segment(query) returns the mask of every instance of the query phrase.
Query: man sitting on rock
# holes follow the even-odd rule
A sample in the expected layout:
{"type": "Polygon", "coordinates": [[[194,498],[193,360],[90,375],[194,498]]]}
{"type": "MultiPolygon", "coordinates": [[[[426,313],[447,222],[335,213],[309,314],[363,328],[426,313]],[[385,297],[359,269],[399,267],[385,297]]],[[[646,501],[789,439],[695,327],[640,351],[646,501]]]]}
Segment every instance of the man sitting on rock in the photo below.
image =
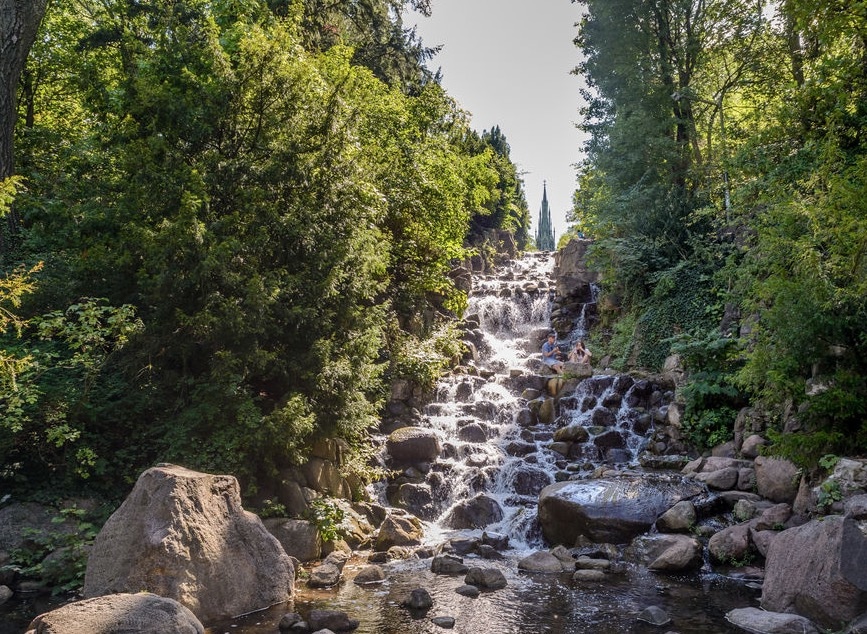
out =
{"type": "Polygon", "coordinates": [[[555,342],[556,340],[556,333],[552,332],[547,335],[547,341],[543,344],[541,349],[542,353],[542,361],[556,373],[562,373],[563,369],[563,363],[558,359],[557,355],[560,351],[555,342]]]}

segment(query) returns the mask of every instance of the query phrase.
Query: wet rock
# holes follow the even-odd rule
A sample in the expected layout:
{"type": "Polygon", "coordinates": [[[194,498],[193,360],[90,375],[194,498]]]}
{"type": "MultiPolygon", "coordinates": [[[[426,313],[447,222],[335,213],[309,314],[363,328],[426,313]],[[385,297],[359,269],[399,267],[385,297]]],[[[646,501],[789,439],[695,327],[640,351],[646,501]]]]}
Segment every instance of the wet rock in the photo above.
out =
{"type": "Polygon", "coordinates": [[[431,571],[437,574],[466,574],[469,569],[463,562],[461,558],[446,554],[438,556],[435,556],[431,563],[431,571]]]}
{"type": "Polygon", "coordinates": [[[484,428],[479,423],[471,423],[460,428],[457,434],[459,439],[465,442],[477,443],[479,444],[487,441],[487,435],[484,428]]]}
{"type": "Polygon", "coordinates": [[[528,466],[517,469],[512,480],[512,486],[515,492],[519,495],[531,495],[536,496],[543,488],[551,483],[551,478],[549,474],[540,468],[533,468],[528,466]]]}
{"type": "Polygon", "coordinates": [[[431,622],[439,627],[446,629],[452,629],[456,622],[454,617],[446,616],[440,616],[431,618],[431,622]]]}
{"type": "Polygon", "coordinates": [[[544,535],[551,544],[574,545],[579,535],[583,535],[596,542],[624,543],[649,529],[659,515],[681,500],[699,494],[702,490],[697,483],[678,478],[644,478],[633,478],[569,481],[549,485],[540,493],[538,518],[544,535]]]}
{"type": "Polygon", "coordinates": [[[586,428],[582,425],[573,424],[556,430],[553,437],[555,441],[562,442],[586,442],[589,438],[589,434],[586,428]]]}
{"type": "Polygon", "coordinates": [[[403,427],[391,433],[386,441],[386,450],[396,462],[411,464],[421,462],[433,462],[440,454],[442,448],[438,435],[434,431],[417,427],[403,427]]]}
{"type": "Polygon", "coordinates": [[[415,546],[420,545],[423,534],[423,528],[420,520],[416,517],[391,513],[383,522],[378,532],[374,545],[374,550],[381,551],[386,551],[393,546],[415,546]]]}
{"type": "Polygon", "coordinates": [[[820,627],[836,630],[841,623],[849,622],[864,613],[867,605],[867,539],[856,521],[838,516],[811,521],[801,526],[778,532],[770,544],[767,556],[761,608],[776,612],[796,612],[808,618],[820,627]]]}
{"type": "Polygon", "coordinates": [[[564,568],[561,561],[551,553],[544,551],[538,551],[520,560],[517,565],[518,569],[529,573],[558,574],[563,572],[564,568]]]}
{"type": "Polygon", "coordinates": [[[671,622],[671,619],[667,613],[661,608],[657,606],[649,606],[640,612],[637,618],[637,620],[649,623],[652,625],[659,626],[665,625],[671,622]]]}
{"type": "Polygon", "coordinates": [[[573,560],[575,568],[581,570],[591,570],[606,571],[610,569],[612,565],[610,560],[602,558],[593,558],[586,556],[580,556],[573,560]]]}
{"type": "Polygon", "coordinates": [[[516,413],[515,420],[516,425],[523,428],[530,427],[538,423],[538,418],[537,411],[534,411],[529,408],[523,408],[516,413]]]}
{"type": "Polygon", "coordinates": [[[383,568],[377,565],[368,565],[360,570],[353,580],[356,585],[367,585],[382,583],[386,578],[383,568]]]}
{"type": "Polygon", "coordinates": [[[308,586],[314,588],[324,588],[334,586],[340,581],[341,573],[340,569],[332,564],[322,564],[313,568],[307,581],[308,586]]]}
{"type": "Polygon", "coordinates": [[[500,589],[506,587],[507,582],[502,572],[494,568],[488,568],[472,567],[468,572],[465,578],[465,583],[471,585],[487,589],[500,589]]]}
{"type": "Polygon", "coordinates": [[[295,571],[291,561],[276,538],[268,532],[259,517],[243,509],[238,482],[233,476],[204,474],[173,465],[160,465],[144,472],[127,498],[105,524],[96,539],[88,560],[83,592],[87,598],[115,593],[148,591],[177,601],[191,609],[198,618],[207,621],[230,617],[286,601],[293,596],[295,571]]]}
{"type": "Polygon", "coordinates": [[[444,546],[444,551],[459,555],[466,555],[476,550],[480,541],[478,538],[462,537],[456,537],[449,540],[444,546]]]}
{"type": "Polygon", "coordinates": [[[433,605],[433,599],[427,590],[423,588],[418,588],[411,591],[409,595],[400,604],[412,610],[429,610],[433,605]]]}
{"type": "Polygon", "coordinates": [[[687,532],[695,525],[697,517],[695,506],[689,500],[684,500],[679,502],[660,516],[656,522],[657,529],[661,532],[673,533],[680,532],[687,532]]]}
{"type": "Polygon", "coordinates": [[[431,490],[427,484],[407,483],[403,483],[397,487],[397,490],[390,496],[390,500],[393,505],[408,511],[420,518],[426,520],[432,520],[438,515],[431,490]]]}
{"type": "Polygon", "coordinates": [[[0,585],[0,605],[5,603],[15,594],[8,586],[4,585],[0,585]]]}
{"type": "Polygon", "coordinates": [[[610,427],[616,424],[616,415],[608,409],[603,407],[598,407],[592,411],[590,420],[592,426],[605,427],[610,427]]]}
{"type": "Polygon", "coordinates": [[[490,524],[502,520],[503,516],[502,508],[494,498],[484,494],[480,494],[468,500],[461,502],[452,509],[444,521],[445,525],[451,528],[461,529],[470,528],[484,528],[490,524]]]}
{"type": "Polygon", "coordinates": [[[344,612],[336,610],[325,610],[315,609],[310,612],[307,623],[310,630],[314,632],[325,629],[337,632],[351,631],[357,628],[359,624],[358,620],[352,619],[344,612]]]}
{"type": "Polygon", "coordinates": [[[477,551],[479,556],[484,559],[491,560],[500,560],[505,559],[503,555],[491,546],[486,544],[479,544],[477,551]]]}
{"type": "Polygon", "coordinates": [[[455,592],[463,596],[473,597],[477,597],[480,593],[480,589],[476,586],[467,584],[468,585],[463,585],[456,588],[455,592]]]}
{"type": "MultiPolygon", "coordinates": [[[[278,624],[278,629],[282,632],[291,631],[296,624],[303,622],[303,619],[299,613],[291,612],[283,615],[278,624]]],[[[305,627],[306,629],[306,623],[304,623],[305,627]]]]}
{"type": "Polygon", "coordinates": [[[108,634],[131,632],[138,634],[203,634],[205,630],[202,624],[189,609],[172,599],[145,592],[132,594],[122,593],[96,597],[65,605],[57,609],[37,616],[29,625],[27,633],[61,634],[77,632],[108,634]]]}
{"type": "Polygon", "coordinates": [[[593,439],[593,444],[597,447],[603,450],[614,449],[621,449],[626,447],[626,440],[621,432],[613,430],[609,430],[601,434],[593,439]]]}
{"type": "Polygon", "coordinates": [[[818,630],[810,620],[796,614],[787,614],[767,611],[757,608],[747,607],[732,610],[726,614],[726,620],[738,627],[749,632],[758,632],[764,634],[819,634],[818,630]]]}
{"type": "Polygon", "coordinates": [[[524,457],[536,452],[536,446],[528,442],[523,442],[513,441],[506,446],[505,450],[508,455],[516,457],[524,457]]]}
{"type": "Polygon", "coordinates": [[[701,568],[702,562],[703,546],[697,539],[684,535],[665,535],[660,538],[658,543],[659,551],[657,556],[648,565],[649,570],[657,572],[677,572],[701,568]]]}
{"type": "Polygon", "coordinates": [[[507,549],[509,546],[509,536],[504,534],[489,532],[482,532],[481,543],[484,544],[489,545],[497,550],[501,551],[507,549]]]}
{"type": "Polygon", "coordinates": [[[572,580],[576,582],[596,582],[606,580],[606,574],[602,570],[594,569],[581,569],[576,571],[572,576],[572,580]]]}

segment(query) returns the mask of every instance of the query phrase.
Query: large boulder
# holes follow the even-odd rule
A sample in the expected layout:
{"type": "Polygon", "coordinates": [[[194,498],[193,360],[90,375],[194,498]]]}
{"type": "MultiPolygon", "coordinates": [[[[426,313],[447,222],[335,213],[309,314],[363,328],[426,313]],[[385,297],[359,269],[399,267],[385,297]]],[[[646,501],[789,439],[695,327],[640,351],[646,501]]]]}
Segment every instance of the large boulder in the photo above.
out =
{"type": "Polygon", "coordinates": [[[160,465],[144,472],[127,498],[105,524],[95,540],[87,565],[83,592],[85,597],[146,591],[177,600],[205,622],[249,612],[289,600],[294,593],[294,566],[278,540],[267,531],[259,517],[243,509],[237,481],[233,476],[204,474],[173,465],[160,465]]]}
{"type": "Polygon", "coordinates": [[[26,634],[68,634],[80,632],[90,634],[127,634],[131,632],[138,634],[204,634],[204,627],[191,611],[173,599],[161,597],[147,592],[132,594],[115,594],[87,599],[66,605],[38,616],[29,624],[26,634]]]}
{"type": "Polygon", "coordinates": [[[552,544],[574,545],[580,534],[595,542],[626,543],[636,536],[647,531],[661,514],[680,501],[698,495],[706,489],[694,481],[677,477],[667,478],[662,477],[652,478],[638,478],[608,479],[560,482],[545,487],[540,494],[538,515],[544,536],[552,544]]]}
{"type": "Polygon", "coordinates": [[[739,628],[749,632],[755,632],[765,634],[818,634],[818,630],[808,619],[794,614],[787,614],[771,612],[751,607],[732,610],[726,614],[726,620],[739,628]]]}
{"type": "Polygon", "coordinates": [[[660,572],[676,572],[701,568],[703,561],[702,557],[703,551],[702,545],[695,537],[675,534],[650,534],[640,536],[634,540],[628,551],[630,555],[653,571],[660,572]]]}
{"type": "Polygon", "coordinates": [[[761,605],[763,609],[778,612],[793,612],[806,617],[823,628],[839,630],[842,626],[867,611],[867,539],[855,520],[838,516],[832,516],[779,532],[770,544],[767,555],[761,605]]]}
{"type": "Polygon", "coordinates": [[[418,427],[402,427],[391,433],[386,441],[386,449],[393,459],[399,463],[414,464],[426,462],[432,462],[438,458],[442,449],[439,437],[435,431],[418,427]]]}
{"type": "Polygon", "coordinates": [[[574,238],[556,252],[554,274],[558,294],[564,297],[575,297],[586,302],[591,301],[592,297],[591,285],[599,281],[599,273],[587,268],[586,259],[586,250],[592,241],[574,238]]]}
{"type": "Polygon", "coordinates": [[[781,502],[792,503],[795,499],[798,492],[799,478],[798,468],[789,460],[763,456],[758,456],[754,462],[755,469],[756,485],[758,494],[774,502],[781,502]]]}

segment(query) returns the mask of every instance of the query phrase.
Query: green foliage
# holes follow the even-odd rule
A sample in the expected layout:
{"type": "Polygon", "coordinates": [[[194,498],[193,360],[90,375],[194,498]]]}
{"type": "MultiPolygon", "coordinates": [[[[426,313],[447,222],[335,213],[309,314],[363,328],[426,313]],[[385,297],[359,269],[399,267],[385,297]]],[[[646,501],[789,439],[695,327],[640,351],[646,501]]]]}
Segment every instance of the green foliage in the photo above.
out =
{"type": "Polygon", "coordinates": [[[816,501],[817,507],[824,508],[830,507],[833,503],[841,501],[843,497],[841,489],[838,481],[829,479],[825,481],[820,485],[816,501]]]}
{"type": "Polygon", "coordinates": [[[10,359],[3,377],[10,418],[0,434],[3,476],[34,481],[40,473],[128,484],[136,472],[155,461],[178,460],[191,467],[241,474],[250,484],[304,458],[309,443],[319,435],[348,439],[354,456],[364,456],[370,430],[376,427],[394,350],[404,345],[390,324],[401,323],[432,356],[406,370],[429,381],[452,352],[443,334],[424,342],[444,314],[461,314],[467,301],[448,274],[468,252],[465,246],[472,219],[497,215],[498,226],[521,232],[520,184],[502,135],[484,142],[469,129],[468,119],[423,65],[431,52],[401,26],[401,2],[170,2],[162,0],[143,5],[117,0],[51,4],[33,55],[32,72],[17,131],[18,155],[30,189],[16,199],[22,220],[22,260],[45,260],[37,292],[31,294],[20,321],[3,328],[2,354],[10,359]]]}
{"type": "Polygon", "coordinates": [[[614,322],[611,338],[605,346],[597,346],[595,340],[590,341],[600,353],[612,355],[612,366],[617,369],[624,369],[628,366],[629,360],[633,354],[634,337],[637,325],[637,317],[634,313],[629,313],[614,322]]]}
{"type": "Polygon", "coordinates": [[[697,331],[690,335],[682,335],[674,339],[672,351],[680,355],[688,376],[686,383],[680,388],[679,393],[685,404],[685,409],[682,424],[685,436],[692,444],[700,449],[712,448],[733,438],[734,424],[739,409],[748,401],[732,382],[732,376],[740,362],[737,356],[737,340],[720,335],[716,330],[704,333],[697,331]]]}
{"type": "Polygon", "coordinates": [[[81,509],[73,507],[61,510],[57,516],[52,519],[52,523],[65,526],[55,531],[44,531],[33,529],[24,529],[26,539],[22,547],[14,550],[10,553],[10,563],[3,568],[12,569],[25,578],[41,580],[52,588],[53,595],[75,591],[83,586],[89,548],[98,534],[98,527],[87,519],[87,514],[81,509]],[[70,523],[75,524],[70,529],[70,523]]]}
{"type": "Polygon", "coordinates": [[[830,470],[834,468],[839,461],[839,456],[832,454],[827,454],[818,459],[818,466],[823,469],[830,470]]]}
{"type": "Polygon", "coordinates": [[[784,433],[770,428],[767,433],[772,445],[770,452],[774,455],[788,459],[801,468],[807,470],[813,469],[817,464],[819,459],[833,448],[845,446],[845,439],[840,432],[832,430],[818,430],[807,432],[796,432],[784,433]]]}
{"type": "Polygon", "coordinates": [[[452,322],[444,322],[428,336],[422,339],[407,333],[397,333],[398,338],[392,345],[392,360],[390,375],[393,379],[405,379],[427,391],[432,389],[444,372],[452,367],[455,358],[459,357],[463,351],[463,345],[460,341],[460,334],[452,322]]]}
{"type": "Polygon", "coordinates": [[[258,509],[257,513],[260,518],[264,519],[278,517],[287,517],[287,511],[285,505],[273,500],[267,499],[263,500],[261,508],[258,509]]]}
{"type": "Polygon", "coordinates": [[[339,539],[342,535],[340,525],[344,518],[344,512],[334,502],[326,498],[316,498],[309,503],[307,514],[307,519],[315,524],[322,540],[326,542],[330,542],[339,539]]]}

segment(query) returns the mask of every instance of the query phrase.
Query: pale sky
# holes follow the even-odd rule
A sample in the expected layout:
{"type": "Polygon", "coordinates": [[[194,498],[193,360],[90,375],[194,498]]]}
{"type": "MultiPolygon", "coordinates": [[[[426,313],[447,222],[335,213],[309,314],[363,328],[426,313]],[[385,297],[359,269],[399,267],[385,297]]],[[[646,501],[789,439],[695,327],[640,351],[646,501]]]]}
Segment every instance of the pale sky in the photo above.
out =
{"type": "Polygon", "coordinates": [[[432,0],[432,15],[429,19],[411,12],[405,16],[405,26],[418,25],[418,33],[426,47],[442,45],[442,50],[428,65],[433,70],[441,67],[445,89],[472,117],[472,127],[480,133],[498,124],[511,147],[511,159],[523,173],[524,187],[535,233],[542,199],[543,181],[547,181],[547,194],[557,238],[564,233],[576,181],[574,165],[580,158],[581,139],[575,125],[579,116],[581,79],[569,72],[579,63],[579,51],[573,44],[581,7],[568,0],[432,0]]]}

